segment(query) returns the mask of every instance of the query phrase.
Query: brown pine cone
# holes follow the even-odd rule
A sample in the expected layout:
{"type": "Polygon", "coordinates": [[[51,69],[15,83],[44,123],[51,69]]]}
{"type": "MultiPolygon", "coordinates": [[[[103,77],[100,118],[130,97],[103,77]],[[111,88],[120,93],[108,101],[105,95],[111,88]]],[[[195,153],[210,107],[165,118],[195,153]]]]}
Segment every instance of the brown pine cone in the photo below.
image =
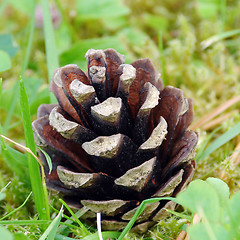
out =
{"type": "MultiPolygon", "coordinates": [[[[45,157],[39,153],[45,166],[47,187],[62,192],[69,204],[76,207],[86,206],[89,210],[85,218],[95,221],[97,211],[102,213],[102,228],[106,230],[118,230],[124,228],[133,215],[142,200],[154,197],[174,196],[185,187],[192,177],[195,167],[194,158],[198,137],[195,132],[187,129],[193,119],[194,112],[192,100],[184,98],[182,90],[169,86],[164,88],[158,72],[155,68],[150,59],[140,59],[130,64],[124,64],[124,57],[113,49],[99,50],[89,49],[85,56],[87,60],[88,70],[86,74],[73,64],[58,68],[55,72],[51,84],[51,90],[55,95],[59,104],[41,105],[38,110],[38,119],[32,123],[36,138],[36,143],[46,151],[52,159],[53,169],[49,175],[45,157]]],[[[166,212],[163,208],[174,208],[174,203],[170,201],[151,203],[140,216],[137,221],[134,228],[137,231],[145,231],[165,216],[166,212]]]]}

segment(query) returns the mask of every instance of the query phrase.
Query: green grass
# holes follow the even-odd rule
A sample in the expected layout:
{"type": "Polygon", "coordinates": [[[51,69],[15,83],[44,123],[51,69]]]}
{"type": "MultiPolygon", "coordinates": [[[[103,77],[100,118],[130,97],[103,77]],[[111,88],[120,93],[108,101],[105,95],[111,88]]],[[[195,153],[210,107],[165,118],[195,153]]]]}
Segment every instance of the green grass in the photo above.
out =
{"type": "MultiPolygon", "coordinates": [[[[2,18],[0,25],[0,52],[3,60],[0,66],[0,134],[5,136],[28,148],[36,155],[31,123],[36,117],[37,107],[43,103],[55,102],[55,98],[49,93],[48,87],[54,70],[64,64],[78,63],[82,69],[87,70],[84,55],[87,49],[113,47],[125,55],[128,63],[139,58],[150,57],[161,74],[164,83],[183,89],[185,96],[194,99],[196,121],[240,93],[240,44],[239,1],[214,0],[210,1],[201,0],[189,1],[178,0],[148,1],[141,0],[125,1],[112,0],[96,1],[98,5],[97,10],[92,3],[96,0],[86,1],[79,0],[73,1],[56,0],[56,4],[62,13],[62,24],[55,30],[51,21],[48,0],[41,0],[43,11],[43,28],[35,29],[35,12],[36,0],[11,0],[0,2],[0,11],[2,18]]],[[[0,234],[7,239],[59,239],[82,239],[86,240],[99,239],[97,230],[83,223],[79,219],[86,210],[82,209],[76,212],[60,201],[57,194],[46,189],[40,165],[33,156],[5,139],[0,138],[0,234]],[[62,203],[67,210],[63,213],[62,203]],[[53,198],[52,205],[48,204],[53,198]]],[[[220,116],[228,112],[232,116],[204,131],[200,126],[196,129],[199,133],[199,143],[197,153],[198,165],[194,179],[204,179],[210,176],[223,179],[229,186],[229,190],[233,197],[224,201],[234,209],[238,209],[240,169],[232,155],[240,139],[239,135],[240,131],[239,102],[219,113],[220,116]]],[[[161,221],[145,235],[137,235],[129,231],[146,204],[156,200],[145,200],[140,206],[132,219],[122,232],[102,232],[103,239],[113,238],[130,240],[137,239],[176,239],[182,228],[186,228],[185,223],[192,219],[192,213],[202,214],[202,210],[194,208],[195,201],[189,202],[185,199],[181,203],[187,210],[176,213],[161,221]]],[[[209,216],[222,211],[221,203],[218,210],[214,210],[201,224],[190,225],[189,232],[193,240],[201,239],[201,234],[209,234],[219,240],[216,222],[209,216]]],[[[208,180],[203,183],[198,181],[186,194],[196,194],[201,200],[201,185],[210,184],[208,194],[216,202],[220,201],[217,189],[222,183],[211,185],[208,180]]],[[[237,237],[235,221],[227,226],[237,237]]],[[[235,220],[240,223],[240,217],[234,215],[235,220]]],[[[199,203],[205,209],[204,201],[199,203]]],[[[47,157],[50,167],[52,162],[47,157]]]]}
{"type": "Polygon", "coordinates": [[[49,83],[50,83],[52,76],[55,70],[55,69],[59,67],[58,56],[57,50],[55,42],[55,39],[53,25],[51,19],[50,11],[48,1],[46,0],[41,0],[41,4],[43,11],[43,16],[44,34],[45,44],[46,54],[46,58],[48,70],[48,77],[49,83]]]}
{"type": "Polygon", "coordinates": [[[73,212],[67,204],[61,199],[59,201],[62,203],[72,216],[76,222],[86,235],[89,235],[90,233],[84,225],[79,219],[73,212]]]}
{"type": "MultiPolygon", "coordinates": [[[[41,172],[40,174],[39,168],[39,164],[35,158],[30,154],[28,152],[28,165],[30,178],[31,182],[31,186],[33,194],[35,204],[39,215],[39,219],[44,220],[50,220],[49,211],[48,198],[46,186],[44,176],[44,171],[42,166],[41,168],[41,172]]],[[[37,154],[36,149],[33,133],[31,121],[29,105],[27,95],[24,86],[23,80],[21,78],[20,81],[20,103],[22,112],[24,131],[25,133],[26,147],[28,147],[35,156],[37,154]]]]}
{"type": "Polygon", "coordinates": [[[231,140],[232,139],[240,134],[240,122],[233,127],[216,139],[200,154],[202,155],[198,155],[196,158],[196,161],[203,160],[220,147],[231,140]]]}

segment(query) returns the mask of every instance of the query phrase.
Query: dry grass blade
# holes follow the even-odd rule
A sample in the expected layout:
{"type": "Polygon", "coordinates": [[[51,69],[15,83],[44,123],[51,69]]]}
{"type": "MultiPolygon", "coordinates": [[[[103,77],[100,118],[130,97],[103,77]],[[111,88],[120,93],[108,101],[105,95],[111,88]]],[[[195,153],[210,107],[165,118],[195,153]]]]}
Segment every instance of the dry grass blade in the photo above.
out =
{"type": "Polygon", "coordinates": [[[151,231],[149,231],[154,237],[160,240],[162,240],[164,239],[158,236],[158,235],[151,231]]]}
{"type": "MultiPolygon", "coordinates": [[[[206,49],[207,48],[214,43],[218,42],[219,41],[223,40],[227,38],[232,37],[236,35],[240,34],[240,29],[236,29],[229,31],[220,33],[220,34],[215,35],[201,42],[202,50],[206,49]]],[[[222,2],[224,2],[223,0],[222,2]]]]}
{"type": "Polygon", "coordinates": [[[199,215],[198,214],[194,214],[193,219],[193,224],[195,224],[199,223],[201,219],[199,215]]]}
{"type": "Polygon", "coordinates": [[[43,186],[45,190],[44,194],[47,195],[46,191],[46,187],[45,178],[44,168],[40,160],[39,159],[29,148],[22,145],[5,136],[0,134],[0,138],[1,137],[10,142],[14,144],[20,148],[27,152],[31,155],[36,159],[40,166],[41,172],[41,181],[43,186]]]}
{"type": "Polygon", "coordinates": [[[101,213],[97,213],[97,227],[99,240],[103,240],[101,226],[101,213]]]}
{"type": "Polygon", "coordinates": [[[11,139],[10,139],[7,137],[3,135],[0,135],[0,137],[1,137],[10,142],[16,145],[16,146],[24,151],[28,152],[29,153],[36,159],[41,167],[43,167],[42,163],[41,162],[38,158],[31,150],[31,149],[28,148],[16,142],[11,139]]]}
{"type": "Polygon", "coordinates": [[[184,240],[190,240],[190,238],[188,234],[187,234],[184,240]]]}
{"type": "Polygon", "coordinates": [[[235,167],[236,166],[239,164],[240,160],[240,141],[237,146],[234,151],[234,152],[231,157],[233,161],[235,167]]]}
{"type": "Polygon", "coordinates": [[[186,232],[182,230],[176,239],[177,240],[185,240],[185,239],[187,235],[187,233],[186,232]]]}
{"type": "Polygon", "coordinates": [[[221,105],[215,109],[211,112],[202,117],[201,119],[191,125],[190,128],[192,130],[194,130],[200,127],[208,122],[218,115],[223,112],[230,107],[236,103],[240,101],[240,96],[235,96],[237,97],[232,98],[221,105]]]}
{"type": "Polygon", "coordinates": [[[203,130],[207,130],[215,128],[220,124],[226,120],[232,117],[235,113],[239,113],[239,111],[237,110],[235,110],[231,112],[218,117],[218,118],[213,119],[213,120],[208,122],[201,127],[202,129],[203,130]]]}

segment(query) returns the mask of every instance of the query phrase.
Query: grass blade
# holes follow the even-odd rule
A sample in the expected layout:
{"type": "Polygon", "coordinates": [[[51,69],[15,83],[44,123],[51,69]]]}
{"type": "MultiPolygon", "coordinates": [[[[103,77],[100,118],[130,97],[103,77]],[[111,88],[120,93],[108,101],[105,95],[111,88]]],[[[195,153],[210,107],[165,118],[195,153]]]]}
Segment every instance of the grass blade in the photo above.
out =
{"type": "Polygon", "coordinates": [[[16,107],[17,101],[19,98],[19,87],[18,83],[14,85],[13,90],[13,95],[11,100],[11,104],[7,114],[7,116],[3,125],[3,129],[2,130],[4,135],[6,133],[9,127],[11,119],[14,113],[14,111],[16,107]]]}
{"type": "Polygon", "coordinates": [[[35,14],[36,0],[35,0],[33,6],[31,18],[31,20],[29,24],[30,25],[29,28],[30,28],[29,35],[27,43],[27,47],[26,52],[23,63],[22,67],[21,72],[22,77],[24,77],[25,72],[28,65],[29,60],[32,46],[33,40],[34,31],[35,25],[35,14]]]}
{"type": "MultiPolygon", "coordinates": [[[[60,227],[59,226],[58,233],[62,233],[67,227],[67,224],[71,224],[72,223],[77,221],[75,221],[73,215],[70,219],[68,216],[63,215],[63,217],[67,219],[63,224],[65,224],[60,227]]],[[[75,214],[75,215],[78,219],[88,211],[88,209],[84,207],[82,209],[78,210],[75,214]]]]}
{"type": "MultiPolygon", "coordinates": [[[[2,128],[0,124],[0,134],[1,142],[0,140],[1,151],[3,158],[7,161],[5,161],[7,165],[19,178],[23,180],[24,179],[28,179],[28,175],[27,177],[26,175],[23,170],[24,170],[24,166],[18,161],[16,159],[20,159],[22,160],[23,158],[19,158],[19,156],[18,154],[18,158],[14,157],[14,153],[17,151],[7,146],[6,145],[3,139],[2,134],[2,128]]],[[[22,155],[20,156],[22,157],[22,155]]]]}
{"type": "Polygon", "coordinates": [[[52,169],[52,164],[51,157],[46,153],[48,152],[45,152],[42,148],[38,147],[38,148],[44,155],[46,159],[49,169],[49,175],[51,173],[52,169]]]}
{"type": "MultiPolygon", "coordinates": [[[[29,24],[30,32],[29,30],[29,35],[27,41],[27,45],[26,54],[24,58],[23,63],[21,70],[21,74],[23,78],[24,77],[25,71],[28,65],[29,59],[30,54],[32,45],[34,32],[35,20],[35,12],[36,0],[35,0],[33,6],[31,20],[29,24]]],[[[14,87],[15,94],[13,94],[13,97],[11,103],[10,109],[9,109],[7,117],[3,126],[3,134],[5,134],[9,128],[10,122],[13,114],[16,107],[17,101],[19,98],[19,94],[18,96],[19,91],[18,89],[18,85],[17,83],[14,87]]]]}
{"type": "Polygon", "coordinates": [[[89,235],[90,234],[88,230],[87,230],[83,224],[73,212],[65,202],[61,199],[59,201],[64,205],[73,217],[75,220],[83,230],[84,231],[86,235],[89,235]]]}
{"type": "Polygon", "coordinates": [[[193,130],[194,130],[200,127],[208,122],[214,118],[218,115],[226,110],[230,107],[239,102],[240,100],[240,96],[235,96],[222,104],[213,110],[209,113],[203,116],[202,118],[195,122],[190,125],[190,129],[193,130]]]}
{"type": "Polygon", "coordinates": [[[7,165],[21,180],[26,179],[29,177],[27,176],[26,175],[23,170],[24,170],[22,165],[18,163],[15,159],[7,149],[6,144],[5,146],[5,142],[3,146],[3,143],[1,148],[2,152],[2,155],[4,159],[7,159],[7,161],[5,161],[7,165]]]}
{"type": "MultiPolygon", "coordinates": [[[[28,154],[28,160],[29,172],[31,183],[34,201],[35,202],[38,213],[41,220],[50,220],[49,209],[47,191],[43,180],[43,184],[42,185],[41,177],[39,169],[39,165],[35,158],[32,155],[28,154]]],[[[36,148],[34,140],[31,122],[30,113],[27,95],[25,90],[23,81],[20,78],[20,102],[23,120],[24,130],[26,142],[26,146],[36,155],[36,148]]]]}
{"type": "Polygon", "coordinates": [[[0,221],[0,225],[46,225],[52,222],[49,220],[6,220],[4,221],[0,221]]]}
{"type": "MultiPolygon", "coordinates": [[[[21,164],[19,165],[23,167],[21,168],[25,167],[27,169],[28,167],[27,156],[24,154],[18,151],[11,147],[6,145],[6,149],[12,156],[16,162],[16,163],[21,164]]],[[[26,178],[26,174],[24,174],[25,176],[26,178]]]]}
{"type": "MultiPolygon", "coordinates": [[[[111,231],[104,231],[106,232],[102,232],[102,234],[103,240],[112,239],[117,239],[119,237],[120,233],[121,232],[111,231]]],[[[95,233],[87,236],[88,237],[83,238],[83,240],[94,240],[99,239],[98,236],[98,232],[95,233]]],[[[57,238],[59,239],[57,240],[65,240],[63,239],[57,238]]]]}
{"type": "Polygon", "coordinates": [[[49,7],[48,0],[41,0],[42,7],[43,11],[43,19],[44,31],[45,43],[46,53],[48,72],[48,77],[49,83],[50,83],[52,76],[56,68],[60,67],[59,66],[58,56],[57,49],[55,41],[54,30],[51,18],[49,7]]]}
{"type": "Polygon", "coordinates": [[[12,181],[8,182],[8,184],[1,189],[0,192],[0,201],[2,201],[6,196],[6,194],[4,192],[6,189],[11,183],[11,182],[12,181]]]}
{"type": "Polygon", "coordinates": [[[202,158],[202,153],[203,155],[204,151],[206,148],[208,144],[212,138],[214,134],[218,132],[222,127],[221,126],[217,128],[209,134],[205,140],[202,145],[199,149],[196,156],[196,161],[197,161],[202,158]]]}
{"type": "Polygon", "coordinates": [[[155,198],[147,199],[143,201],[142,202],[139,206],[137,210],[134,215],[129,222],[120,235],[118,239],[118,240],[122,240],[124,237],[130,230],[136,221],[138,217],[144,210],[147,204],[149,204],[157,202],[163,200],[168,200],[175,201],[176,203],[176,199],[171,197],[163,197],[161,198],[155,198]]]}
{"type": "Polygon", "coordinates": [[[11,183],[11,181],[7,183],[0,191],[0,193],[3,193],[6,189],[11,183]]]}
{"type": "Polygon", "coordinates": [[[75,239],[68,237],[65,236],[60,234],[56,234],[55,239],[58,240],[75,240],[75,239]]]}
{"type": "Polygon", "coordinates": [[[171,213],[171,214],[183,219],[186,219],[186,221],[191,222],[192,222],[192,216],[191,216],[177,212],[169,209],[164,209],[168,212],[171,213]]]}
{"type": "Polygon", "coordinates": [[[1,218],[0,221],[1,221],[6,218],[13,214],[23,207],[26,203],[30,197],[32,193],[32,191],[27,197],[23,203],[24,204],[22,204],[17,208],[12,211],[1,218]]]}
{"type": "Polygon", "coordinates": [[[232,37],[236,35],[240,34],[240,29],[236,29],[234,30],[233,30],[221,33],[213,36],[201,42],[202,50],[206,49],[207,48],[214,43],[218,42],[219,41],[223,40],[227,38],[232,37]]]}
{"type": "Polygon", "coordinates": [[[229,141],[236,136],[240,134],[240,122],[233,127],[229,130],[223,134],[218,138],[214,141],[213,141],[211,145],[209,145],[205,151],[201,154],[201,160],[202,160],[208,156],[217,149],[229,141]]]}
{"type": "Polygon", "coordinates": [[[63,211],[63,206],[62,206],[60,211],[59,213],[49,226],[44,233],[39,239],[40,240],[54,240],[55,238],[56,233],[62,217],[63,211]]]}
{"type": "Polygon", "coordinates": [[[219,125],[228,120],[232,117],[233,117],[234,114],[238,114],[239,112],[238,110],[234,110],[230,112],[222,115],[218,117],[217,117],[214,119],[209,121],[201,127],[203,131],[204,130],[207,131],[207,130],[212,129],[218,125],[219,125]]]}
{"type": "Polygon", "coordinates": [[[101,227],[101,213],[98,212],[97,215],[97,227],[99,240],[103,240],[102,232],[101,227]]]}

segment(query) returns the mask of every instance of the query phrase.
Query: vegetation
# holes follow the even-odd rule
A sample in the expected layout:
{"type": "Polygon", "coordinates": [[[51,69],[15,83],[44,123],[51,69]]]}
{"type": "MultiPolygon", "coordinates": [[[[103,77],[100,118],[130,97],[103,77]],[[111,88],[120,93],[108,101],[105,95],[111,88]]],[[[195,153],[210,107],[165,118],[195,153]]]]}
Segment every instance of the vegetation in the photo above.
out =
{"type": "Polygon", "coordinates": [[[118,0],[80,0],[70,1],[56,0],[51,2],[41,0],[42,12],[37,7],[38,17],[35,16],[35,9],[38,4],[36,0],[3,0],[0,4],[0,30],[0,112],[1,137],[0,168],[0,233],[3,239],[59,239],[97,239],[101,231],[81,223],[78,218],[84,214],[84,208],[73,213],[55,192],[48,191],[43,181],[44,175],[40,175],[30,122],[35,119],[39,105],[56,101],[49,90],[49,82],[55,68],[67,64],[74,63],[86,70],[84,55],[89,48],[103,49],[112,47],[126,56],[127,63],[139,58],[150,57],[161,73],[165,85],[172,85],[184,89],[184,95],[194,99],[195,113],[195,122],[191,125],[191,129],[198,131],[200,138],[197,153],[197,168],[194,179],[185,192],[180,193],[175,200],[181,206],[143,236],[132,233],[127,233],[137,216],[143,209],[145,204],[159,199],[147,200],[141,204],[138,211],[123,232],[102,232],[103,239],[113,238],[126,239],[187,239],[185,229],[193,240],[204,239],[239,239],[240,205],[239,195],[240,177],[239,170],[240,152],[240,117],[239,113],[240,99],[240,23],[239,18],[240,2],[236,0],[166,0],[135,0],[122,2],[118,0]],[[52,11],[55,17],[52,25],[49,9],[49,4],[60,11],[61,18],[52,11]]]}

